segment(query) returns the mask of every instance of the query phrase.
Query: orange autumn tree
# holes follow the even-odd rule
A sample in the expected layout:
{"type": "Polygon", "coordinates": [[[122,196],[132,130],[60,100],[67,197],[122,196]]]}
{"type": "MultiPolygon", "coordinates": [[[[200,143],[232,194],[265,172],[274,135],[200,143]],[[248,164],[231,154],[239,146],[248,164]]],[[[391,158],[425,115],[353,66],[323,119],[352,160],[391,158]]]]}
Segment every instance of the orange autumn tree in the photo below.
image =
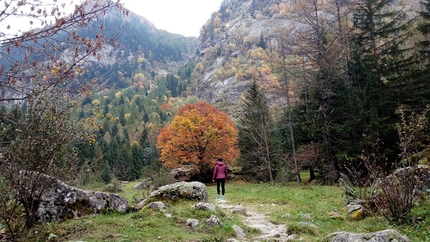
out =
{"type": "Polygon", "coordinates": [[[157,147],[160,151],[160,160],[164,166],[174,168],[178,167],[184,164],[191,164],[195,166],[203,176],[212,170],[213,165],[219,156],[231,164],[236,162],[239,153],[237,143],[238,132],[236,126],[227,114],[218,110],[213,106],[205,102],[199,102],[194,104],[188,104],[180,109],[170,124],[162,129],[157,140],[157,147]]]}

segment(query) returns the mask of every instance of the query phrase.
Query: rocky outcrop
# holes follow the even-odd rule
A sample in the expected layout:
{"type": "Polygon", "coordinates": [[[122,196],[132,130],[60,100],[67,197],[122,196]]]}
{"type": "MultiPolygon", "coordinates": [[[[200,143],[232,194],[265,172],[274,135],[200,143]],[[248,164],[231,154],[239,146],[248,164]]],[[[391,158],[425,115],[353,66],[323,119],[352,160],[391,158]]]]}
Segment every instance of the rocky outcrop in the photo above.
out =
{"type": "MultiPolygon", "coordinates": [[[[250,73],[264,73],[257,71],[248,71],[257,66],[265,65],[263,58],[254,58],[250,51],[256,50],[260,47],[275,45],[275,37],[279,29],[287,29],[293,25],[291,18],[287,17],[285,12],[292,3],[288,0],[269,0],[261,2],[250,0],[224,0],[220,9],[203,27],[198,42],[198,47],[196,59],[196,66],[194,70],[193,91],[200,98],[221,108],[231,115],[237,114],[242,94],[246,89],[251,78],[263,79],[269,82],[265,74],[257,76],[250,73]]],[[[270,103],[274,106],[280,106],[284,101],[282,96],[274,94],[276,90],[271,90],[269,84],[265,90],[270,103]]]]}
{"type": "Polygon", "coordinates": [[[401,168],[398,169],[390,175],[385,178],[385,180],[390,181],[394,179],[400,179],[403,177],[411,177],[411,176],[415,178],[417,182],[417,184],[422,184],[416,188],[420,190],[420,192],[430,192],[430,167],[425,165],[420,165],[418,166],[413,166],[401,168]]]}
{"type": "Polygon", "coordinates": [[[194,176],[195,176],[198,174],[198,170],[193,166],[183,166],[172,170],[170,174],[175,182],[184,181],[192,181],[194,176]]]}
{"type": "MultiPolygon", "coordinates": [[[[127,201],[122,197],[116,194],[112,194],[101,192],[93,192],[85,191],[76,187],[70,186],[59,180],[57,180],[46,193],[44,193],[41,199],[37,213],[38,220],[41,222],[46,222],[61,221],[65,219],[76,218],[87,215],[102,213],[108,211],[117,211],[123,213],[130,212],[131,207],[127,201]]],[[[47,178],[52,179],[51,177],[46,176],[47,178]]]]}
{"type": "MultiPolygon", "coordinates": [[[[196,64],[193,75],[193,92],[200,98],[216,106],[234,117],[238,117],[239,106],[242,95],[251,79],[258,80],[268,99],[270,105],[274,108],[278,108],[285,104],[285,96],[289,95],[292,101],[298,96],[298,90],[294,78],[290,78],[290,90],[281,90],[283,85],[276,75],[276,70],[268,65],[271,59],[269,51],[279,48],[279,35],[288,36],[292,39],[288,40],[293,42],[294,36],[304,36],[298,32],[303,31],[308,35],[319,23],[313,23],[313,18],[304,17],[316,14],[310,12],[304,13],[303,1],[279,0],[224,0],[219,11],[213,14],[202,28],[198,41],[196,64]]],[[[338,24],[330,21],[339,18],[328,8],[315,6],[319,16],[324,16],[327,25],[338,24]]],[[[346,3],[341,5],[346,8],[346,3]]],[[[294,49],[292,45],[288,49],[294,49]]],[[[290,58],[295,58],[293,54],[290,58]]]]}
{"type": "Polygon", "coordinates": [[[203,183],[199,182],[179,182],[173,184],[167,185],[160,187],[155,191],[151,193],[148,197],[136,205],[135,209],[141,209],[149,203],[153,201],[168,200],[175,200],[182,199],[195,201],[202,202],[208,202],[208,196],[207,187],[203,183]]]}
{"type": "Polygon", "coordinates": [[[411,242],[407,236],[401,234],[397,231],[392,229],[385,230],[371,233],[361,233],[363,234],[344,232],[338,232],[332,233],[326,236],[322,240],[322,242],[374,242],[372,241],[387,242],[393,241],[400,242],[411,242]]]}

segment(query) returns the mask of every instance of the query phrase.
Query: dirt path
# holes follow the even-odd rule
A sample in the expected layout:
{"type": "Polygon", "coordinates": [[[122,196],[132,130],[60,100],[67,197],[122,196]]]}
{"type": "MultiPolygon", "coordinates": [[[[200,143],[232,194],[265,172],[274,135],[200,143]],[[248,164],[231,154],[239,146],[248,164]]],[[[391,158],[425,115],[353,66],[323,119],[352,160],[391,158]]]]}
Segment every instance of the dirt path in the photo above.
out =
{"type": "Polygon", "coordinates": [[[259,213],[255,211],[255,209],[247,207],[244,207],[240,204],[230,204],[224,200],[217,200],[216,204],[220,207],[227,210],[244,215],[243,219],[243,223],[249,227],[254,228],[260,231],[260,235],[251,239],[247,238],[243,238],[239,241],[251,241],[255,242],[260,241],[289,241],[288,235],[286,232],[287,228],[285,224],[274,224],[267,220],[264,214],[259,213]]]}

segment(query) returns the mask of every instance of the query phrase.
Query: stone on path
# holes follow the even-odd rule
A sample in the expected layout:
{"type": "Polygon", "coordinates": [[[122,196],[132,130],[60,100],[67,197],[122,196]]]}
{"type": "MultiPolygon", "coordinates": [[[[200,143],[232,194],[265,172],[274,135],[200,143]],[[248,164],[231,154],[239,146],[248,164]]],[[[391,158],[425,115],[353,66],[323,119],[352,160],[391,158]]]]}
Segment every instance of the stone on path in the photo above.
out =
{"type": "MultiPolygon", "coordinates": [[[[277,225],[272,223],[266,219],[265,215],[261,214],[245,208],[240,204],[232,205],[222,200],[220,201],[217,200],[217,205],[222,208],[231,211],[245,211],[244,216],[243,223],[249,227],[254,228],[260,231],[260,235],[252,239],[253,242],[260,241],[288,241],[287,228],[285,224],[281,224],[277,225]]],[[[246,241],[245,239],[241,241],[246,241]]]]}
{"type": "Polygon", "coordinates": [[[388,242],[392,241],[399,242],[411,242],[407,236],[401,234],[397,231],[393,229],[386,229],[388,230],[379,231],[371,233],[360,233],[338,232],[332,233],[324,237],[322,241],[325,242],[388,242]]]}

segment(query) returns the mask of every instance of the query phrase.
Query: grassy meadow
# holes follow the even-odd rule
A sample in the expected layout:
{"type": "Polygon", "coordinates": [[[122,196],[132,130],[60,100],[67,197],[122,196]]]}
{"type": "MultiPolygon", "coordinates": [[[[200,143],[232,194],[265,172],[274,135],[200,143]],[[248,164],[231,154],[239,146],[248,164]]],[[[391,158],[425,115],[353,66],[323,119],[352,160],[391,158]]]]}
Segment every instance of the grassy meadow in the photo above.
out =
{"type": "MultiPolygon", "coordinates": [[[[317,241],[325,235],[337,231],[364,232],[371,232],[390,228],[394,228],[405,234],[413,241],[430,241],[429,201],[424,201],[410,213],[410,222],[400,225],[391,223],[381,216],[368,217],[361,220],[356,220],[346,217],[333,217],[333,212],[338,211],[342,214],[342,209],[345,205],[345,198],[341,189],[335,186],[308,185],[299,185],[292,183],[288,185],[272,185],[265,183],[257,184],[247,183],[240,181],[235,181],[226,183],[226,197],[229,203],[236,204],[241,204],[246,208],[252,209],[265,214],[274,223],[282,223],[287,225],[289,234],[293,233],[299,234],[303,241],[317,241]],[[302,227],[299,222],[311,222],[319,228],[302,227]],[[303,219],[304,215],[310,215],[310,219],[303,219]]],[[[204,221],[211,216],[211,212],[196,210],[190,207],[196,202],[186,201],[179,201],[171,204],[164,212],[147,210],[125,214],[113,213],[82,218],[63,222],[40,225],[30,231],[22,241],[84,241],[88,242],[105,241],[121,241],[125,242],[148,241],[223,241],[232,237],[234,233],[231,227],[235,224],[244,228],[249,238],[257,234],[255,229],[247,228],[242,224],[240,215],[233,214],[228,211],[222,211],[217,215],[224,223],[222,227],[211,227],[204,225],[204,221]],[[190,218],[196,218],[201,222],[196,229],[192,230],[187,227],[186,222],[190,218]]],[[[135,204],[133,199],[142,197],[142,191],[136,191],[132,189],[136,182],[131,182],[124,185],[124,191],[119,194],[125,197],[131,204],[135,204]]],[[[210,202],[214,202],[216,195],[216,186],[208,184],[208,189],[210,202]]]]}

